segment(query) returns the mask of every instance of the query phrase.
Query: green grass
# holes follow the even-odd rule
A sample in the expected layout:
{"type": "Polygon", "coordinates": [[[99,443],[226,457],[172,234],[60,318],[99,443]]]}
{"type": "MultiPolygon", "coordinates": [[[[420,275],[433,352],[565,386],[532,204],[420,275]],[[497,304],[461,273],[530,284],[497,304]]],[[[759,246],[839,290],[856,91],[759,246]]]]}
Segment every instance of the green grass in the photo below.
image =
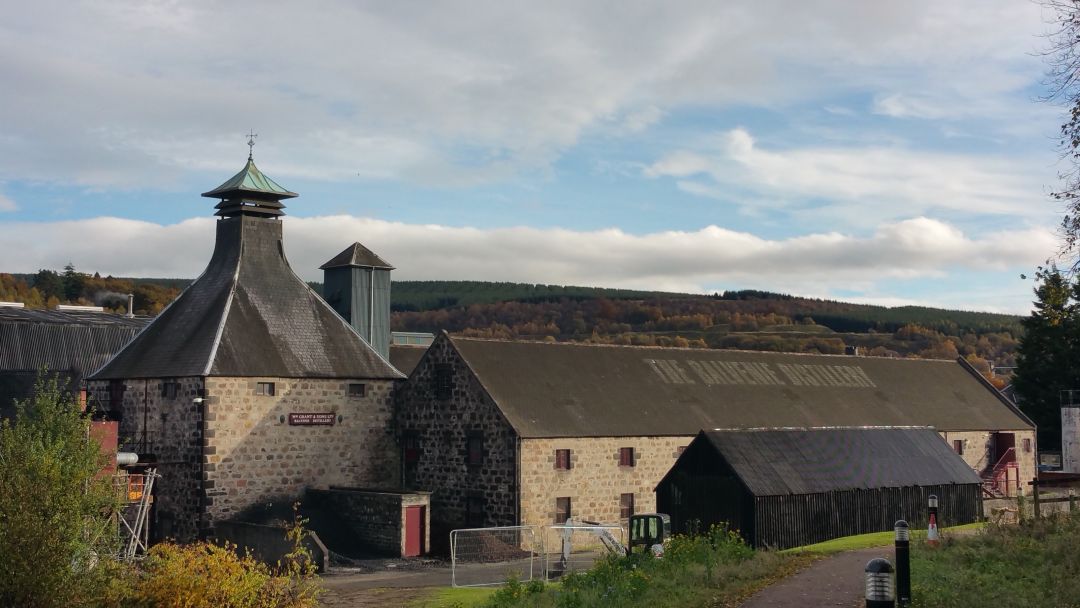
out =
{"type": "Polygon", "coordinates": [[[489,601],[497,588],[482,587],[456,588],[449,587],[436,589],[428,596],[411,604],[410,608],[474,608],[483,606],[489,601]]]}
{"type": "Polygon", "coordinates": [[[636,554],[630,557],[610,556],[597,562],[590,571],[564,575],[558,583],[544,584],[538,581],[523,583],[513,581],[482,598],[473,590],[440,590],[414,607],[469,608],[479,606],[486,608],[577,608],[619,606],[629,608],[657,608],[663,606],[685,606],[734,607],[761,588],[804,567],[816,558],[806,554],[784,554],[768,551],[756,551],[745,545],[738,535],[715,527],[709,534],[693,537],[677,536],[668,541],[664,559],[654,559],[650,555],[636,554]]]}
{"type": "Polygon", "coordinates": [[[913,606],[919,608],[960,608],[993,606],[997,608],[1054,607],[1080,607],[1080,550],[1080,516],[1063,515],[1027,522],[1017,525],[989,525],[980,534],[964,536],[956,535],[949,537],[936,550],[921,544],[913,546],[911,566],[913,606]]]}
{"type": "MultiPolygon", "coordinates": [[[[840,552],[886,545],[891,545],[894,541],[895,535],[893,531],[886,531],[839,538],[810,545],[785,550],[783,553],[807,553],[819,555],[828,555],[840,552]]],[[[941,529],[941,534],[946,537],[951,533],[979,530],[986,526],[984,521],[941,529]]],[[[925,538],[927,532],[921,529],[911,530],[911,540],[921,540],[925,538]]]]}

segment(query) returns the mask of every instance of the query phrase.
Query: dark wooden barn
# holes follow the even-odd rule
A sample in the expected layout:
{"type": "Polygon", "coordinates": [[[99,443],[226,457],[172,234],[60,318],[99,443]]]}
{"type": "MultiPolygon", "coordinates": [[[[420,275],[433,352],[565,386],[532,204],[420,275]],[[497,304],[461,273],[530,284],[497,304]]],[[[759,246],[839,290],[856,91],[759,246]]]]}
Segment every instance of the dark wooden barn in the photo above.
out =
{"type": "Polygon", "coordinates": [[[945,526],[974,522],[981,514],[980,479],[934,430],[927,428],[832,428],[810,429],[703,431],[694,439],[656,488],[657,511],[670,514],[674,531],[683,533],[707,529],[714,524],[726,523],[754,546],[780,549],[801,546],[844,536],[890,530],[897,519],[906,519],[913,527],[926,525],[929,494],[939,496],[939,518],[945,526]]]}

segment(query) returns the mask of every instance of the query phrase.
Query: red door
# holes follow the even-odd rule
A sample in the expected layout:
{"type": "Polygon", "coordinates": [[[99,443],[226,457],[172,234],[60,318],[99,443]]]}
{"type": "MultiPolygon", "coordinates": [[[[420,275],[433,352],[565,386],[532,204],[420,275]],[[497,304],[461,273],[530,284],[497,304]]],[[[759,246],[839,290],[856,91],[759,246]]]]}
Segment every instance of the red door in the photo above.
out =
{"type": "Polygon", "coordinates": [[[405,529],[406,536],[405,541],[405,552],[404,557],[412,557],[421,555],[423,548],[424,526],[424,506],[406,506],[405,529]]]}

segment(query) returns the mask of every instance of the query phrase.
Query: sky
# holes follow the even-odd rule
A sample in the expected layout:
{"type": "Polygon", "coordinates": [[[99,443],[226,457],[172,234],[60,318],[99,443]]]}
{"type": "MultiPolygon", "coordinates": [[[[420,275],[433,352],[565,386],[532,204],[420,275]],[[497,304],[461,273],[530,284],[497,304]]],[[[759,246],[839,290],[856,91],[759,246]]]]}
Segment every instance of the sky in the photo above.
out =
{"type": "Polygon", "coordinates": [[[7,5],[0,36],[0,272],[30,272],[74,262],[79,270],[117,276],[196,277],[207,264],[213,244],[213,200],[200,197],[244,167],[249,130],[258,134],[253,155],[260,170],[300,197],[286,201],[285,251],[295,271],[306,280],[321,280],[319,265],[358,240],[392,263],[399,280],[485,280],[702,292],[755,289],[892,306],[910,304],[1025,314],[1031,307],[1034,268],[1057,252],[1061,206],[1049,197],[1063,169],[1055,143],[1064,108],[1042,100],[1049,15],[1035,2],[1013,0],[750,2],[355,2],[38,0],[7,5]]]}

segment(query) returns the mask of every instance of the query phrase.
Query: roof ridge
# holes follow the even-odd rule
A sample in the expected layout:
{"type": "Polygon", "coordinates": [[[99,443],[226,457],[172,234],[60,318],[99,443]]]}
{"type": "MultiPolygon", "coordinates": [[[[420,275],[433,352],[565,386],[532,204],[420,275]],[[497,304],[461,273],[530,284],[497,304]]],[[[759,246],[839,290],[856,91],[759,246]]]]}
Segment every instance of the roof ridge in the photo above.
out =
{"type": "Polygon", "coordinates": [[[783,351],[772,351],[741,349],[681,347],[669,346],[599,343],[564,341],[549,342],[541,340],[487,338],[468,336],[458,336],[447,333],[451,340],[462,341],[552,346],[601,348],[603,347],[612,348],[650,350],[648,349],[681,352],[720,352],[743,353],[770,355],[788,355],[812,357],[823,357],[842,358],[848,360],[880,360],[945,363],[953,364],[957,363],[957,359],[938,359],[903,357],[885,357],[824,353],[814,353],[783,351]]]}
{"type": "Polygon", "coordinates": [[[217,354],[226,324],[231,310],[234,297],[239,280],[239,276],[245,254],[242,239],[239,248],[239,252],[236,259],[236,267],[232,277],[231,282],[226,300],[224,304],[222,314],[212,342],[206,365],[203,372],[203,376],[209,376],[216,360],[217,354]]]}

